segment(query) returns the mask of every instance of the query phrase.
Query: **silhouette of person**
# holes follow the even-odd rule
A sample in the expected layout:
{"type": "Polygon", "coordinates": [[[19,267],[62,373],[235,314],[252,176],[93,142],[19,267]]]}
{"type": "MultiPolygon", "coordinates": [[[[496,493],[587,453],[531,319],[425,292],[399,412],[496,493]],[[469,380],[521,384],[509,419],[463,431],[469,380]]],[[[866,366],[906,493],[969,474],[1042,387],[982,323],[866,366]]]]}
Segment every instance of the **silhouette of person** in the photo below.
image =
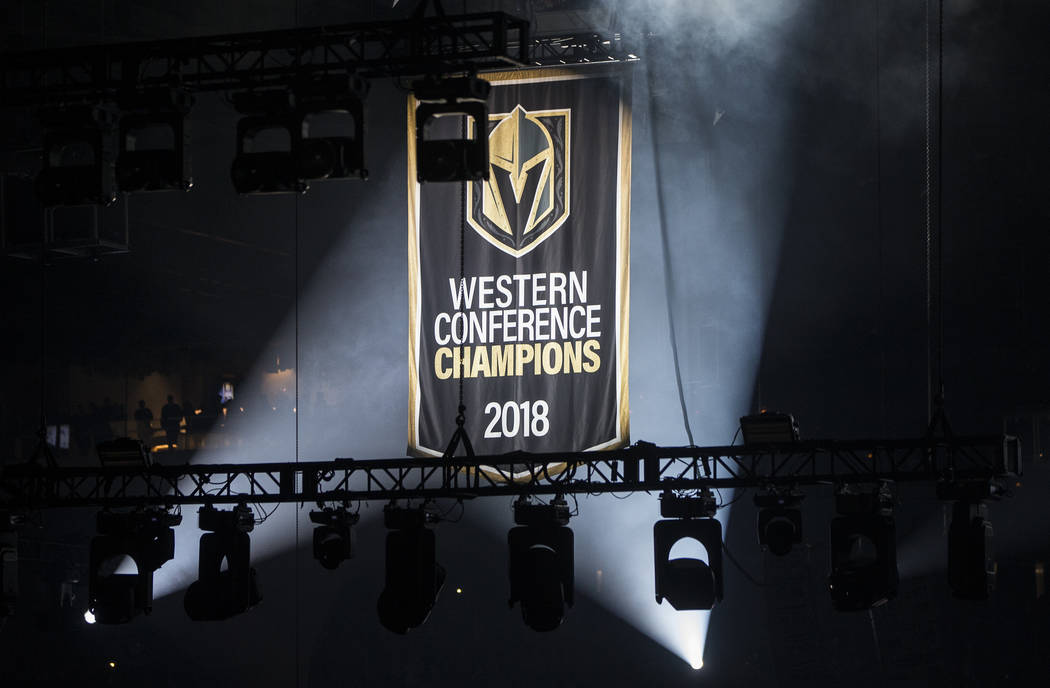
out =
{"type": "Polygon", "coordinates": [[[134,419],[136,423],[138,439],[144,443],[147,448],[151,448],[152,432],[151,422],[153,419],[153,413],[146,405],[145,400],[138,400],[138,407],[134,412],[134,419]]]}
{"type": "Polygon", "coordinates": [[[194,432],[196,420],[194,412],[196,407],[188,400],[184,400],[182,407],[182,411],[185,424],[186,438],[186,448],[191,448],[191,438],[194,432]]]}
{"type": "Polygon", "coordinates": [[[162,408],[161,417],[161,424],[166,434],[168,444],[170,448],[174,448],[177,444],[182,411],[178,404],[175,403],[173,395],[168,394],[167,399],[168,403],[162,408]]]}

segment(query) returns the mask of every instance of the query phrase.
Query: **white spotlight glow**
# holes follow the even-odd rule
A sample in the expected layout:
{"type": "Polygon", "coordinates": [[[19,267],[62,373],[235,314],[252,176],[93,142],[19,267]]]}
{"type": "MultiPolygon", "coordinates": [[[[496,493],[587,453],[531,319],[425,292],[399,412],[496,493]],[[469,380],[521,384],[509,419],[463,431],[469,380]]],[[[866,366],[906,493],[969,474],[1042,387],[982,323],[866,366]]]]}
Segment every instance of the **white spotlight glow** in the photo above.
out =
{"type": "Polygon", "coordinates": [[[92,610],[87,610],[84,614],[84,619],[87,624],[92,624],[96,623],[96,619],[94,614],[92,610]]]}
{"type": "Polygon", "coordinates": [[[703,668],[703,661],[701,658],[697,657],[690,661],[690,666],[695,670],[699,670],[703,668]]]}

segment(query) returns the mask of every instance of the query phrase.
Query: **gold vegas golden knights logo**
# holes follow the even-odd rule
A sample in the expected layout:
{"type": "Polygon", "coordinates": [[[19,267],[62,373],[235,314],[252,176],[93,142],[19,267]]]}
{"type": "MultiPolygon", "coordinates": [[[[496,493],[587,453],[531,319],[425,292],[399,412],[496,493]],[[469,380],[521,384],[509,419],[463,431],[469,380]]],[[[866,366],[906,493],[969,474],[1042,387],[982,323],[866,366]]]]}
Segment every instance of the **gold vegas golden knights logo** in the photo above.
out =
{"type": "Polygon", "coordinates": [[[528,112],[519,105],[510,113],[490,114],[488,123],[490,179],[486,182],[472,182],[467,185],[467,221],[482,237],[501,250],[516,257],[525,255],[553,234],[569,216],[569,161],[570,109],[528,112]]]}

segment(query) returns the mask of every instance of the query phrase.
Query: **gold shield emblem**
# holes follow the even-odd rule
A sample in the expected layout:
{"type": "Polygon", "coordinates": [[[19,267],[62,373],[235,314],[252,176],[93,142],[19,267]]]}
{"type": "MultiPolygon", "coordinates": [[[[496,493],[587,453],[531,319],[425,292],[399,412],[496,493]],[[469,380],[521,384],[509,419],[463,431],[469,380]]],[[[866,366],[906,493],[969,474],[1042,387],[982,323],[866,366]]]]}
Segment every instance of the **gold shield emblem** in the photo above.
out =
{"type": "Polygon", "coordinates": [[[569,217],[569,153],[570,111],[566,109],[528,112],[518,104],[510,113],[490,114],[488,124],[490,179],[485,182],[467,183],[467,221],[482,237],[501,250],[516,257],[525,255],[553,234],[569,217]]]}

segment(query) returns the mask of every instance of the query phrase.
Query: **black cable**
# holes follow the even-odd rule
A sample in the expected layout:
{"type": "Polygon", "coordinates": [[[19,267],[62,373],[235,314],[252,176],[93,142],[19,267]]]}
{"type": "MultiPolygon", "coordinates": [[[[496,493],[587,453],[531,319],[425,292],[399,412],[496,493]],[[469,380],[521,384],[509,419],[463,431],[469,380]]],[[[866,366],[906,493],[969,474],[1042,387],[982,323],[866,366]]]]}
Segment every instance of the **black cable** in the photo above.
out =
{"type": "Polygon", "coordinates": [[[725,542],[723,540],[722,545],[723,551],[732,564],[753,584],[758,587],[769,587],[769,583],[760,582],[751,575],[733,556],[729,550],[725,542]]]}
{"type": "MultiPolygon", "coordinates": [[[[673,308],[673,287],[671,259],[663,188],[660,169],[655,121],[654,99],[650,91],[648,101],[653,154],[654,177],[657,193],[657,202],[664,268],[664,283],[669,333],[675,377],[685,432],[690,446],[695,446],[687,409],[681,373],[673,308]]],[[[648,85],[651,90],[653,84],[652,71],[652,60],[645,60],[648,85]]]]}

